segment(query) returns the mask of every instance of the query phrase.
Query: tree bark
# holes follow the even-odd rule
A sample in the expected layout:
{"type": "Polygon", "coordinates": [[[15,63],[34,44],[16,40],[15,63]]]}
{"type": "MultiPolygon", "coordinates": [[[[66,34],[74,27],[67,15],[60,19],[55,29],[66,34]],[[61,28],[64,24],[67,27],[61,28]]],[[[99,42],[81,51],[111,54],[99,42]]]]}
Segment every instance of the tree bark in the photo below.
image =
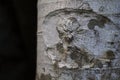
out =
{"type": "Polygon", "coordinates": [[[38,39],[37,40],[38,44],[37,53],[37,74],[36,79],[39,80],[120,80],[120,20],[120,12],[119,7],[120,9],[120,4],[119,0],[66,0],[38,0],[38,31],[37,35],[38,39]]]}

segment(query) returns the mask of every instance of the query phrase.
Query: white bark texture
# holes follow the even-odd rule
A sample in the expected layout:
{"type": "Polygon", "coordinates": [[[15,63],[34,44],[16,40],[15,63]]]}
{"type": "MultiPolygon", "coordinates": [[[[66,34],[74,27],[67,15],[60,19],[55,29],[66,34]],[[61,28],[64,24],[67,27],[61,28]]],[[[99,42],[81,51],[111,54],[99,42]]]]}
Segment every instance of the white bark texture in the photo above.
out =
{"type": "Polygon", "coordinates": [[[120,80],[120,1],[118,0],[38,0],[38,30],[37,35],[38,39],[37,40],[38,44],[37,53],[37,74],[36,79],[39,80],[120,80]]]}

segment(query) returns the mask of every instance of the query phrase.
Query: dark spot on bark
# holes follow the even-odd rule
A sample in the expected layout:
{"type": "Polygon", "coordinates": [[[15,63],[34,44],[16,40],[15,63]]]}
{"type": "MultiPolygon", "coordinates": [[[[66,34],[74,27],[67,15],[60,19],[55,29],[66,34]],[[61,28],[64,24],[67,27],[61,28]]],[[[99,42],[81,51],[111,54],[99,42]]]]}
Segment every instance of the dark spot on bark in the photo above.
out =
{"type": "Polygon", "coordinates": [[[94,29],[94,28],[98,23],[99,22],[95,19],[91,19],[88,24],[88,28],[90,29],[94,29]]]}
{"type": "Polygon", "coordinates": [[[108,42],[109,44],[114,45],[114,42],[108,42]]]}
{"type": "Polygon", "coordinates": [[[106,17],[99,15],[98,14],[97,19],[91,19],[88,24],[88,28],[90,29],[94,29],[96,25],[97,26],[101,28],[104,28],[105,27],[105,23],[110,22],[110,20],[106,17]]]}
{"type": "Polygon", "coordinates": [[[61,53],[64,53],[63,43],[57,43],[56,46],[57,50],[61,53]]]}
{"type": "Polygon", "coordinates": [[[106,58],[109,59],[114,59],[115,57],[115,55],[113,51],[112,50],[108,50],[106,53],[106,58]]]}
{"type": "Polygon", "coordinates": [[[104,6],[101,6],[99,9],[100,12],[103,12],[105,8],[104,6]]]}
{"type": "Polygon", "coordinates": [[[59,33],[59,36],[60,38],[65,34],[61,32],[58,30],[58,27],[56,27],[57,32],[59,33]]]}
{"type": "Polygon", "coordinates": [[[56,61],[53,65],[54,71],[57,72],[58,72],[59,67],[58,64],[59,61],[56,61]]]}
{"type": "Polygon", "coordinates": [[[73,40],[73,37],[66,36],[65,38],[64,36],[64,40],[68,43],[70,44],[73,40]]]}
{"type": "Polygon", "coordinates": [[[118,34],[113,35],[116,37],[118,37],[118,34]]]}
{"type": "Polygon", "coordinates": [[[98,22],[98,26],[101,28],[104,28],[105,24],[106,23],[111,21],[106,17],[101,15],[98,15],[97,18],[98,22]]]}
{"type": "Polygon", "coordinates": [[[41,74],[40,80],[52,80],[52,78],[50,74],[46,74],[45,76],[45,74],[41,74]]]}
{"type": "Polygon", "coordinates": [[[68,50],[72,53],[70,55],[71,59],[75,59],[79,58],[79,50],[77,48],[73,47],[68,47],[68,50]]]}
{"type": "Polygon", "coordinates": [[[76,47],[70,47],[69,50],[71,52],[70,56],[72,60],[73,59],[79,66],[80,67],[85,64],[90,62],[91,57],[90,59],[88,54],[89,53],[84,50],[82,50],[76,47]]]}

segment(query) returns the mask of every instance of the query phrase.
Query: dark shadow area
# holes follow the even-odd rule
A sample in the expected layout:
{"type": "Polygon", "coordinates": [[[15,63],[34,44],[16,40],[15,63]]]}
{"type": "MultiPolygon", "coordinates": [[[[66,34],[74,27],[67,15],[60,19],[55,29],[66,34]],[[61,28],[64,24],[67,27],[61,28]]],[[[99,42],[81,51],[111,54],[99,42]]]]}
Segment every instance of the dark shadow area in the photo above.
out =
{"type": "Polygon", "coordinates": [[[37,0],[1,0],[0,3],[0,80],[35,80],[36,66],[36,47],[37,41],[36,41],[37,23],[37,0]]]}

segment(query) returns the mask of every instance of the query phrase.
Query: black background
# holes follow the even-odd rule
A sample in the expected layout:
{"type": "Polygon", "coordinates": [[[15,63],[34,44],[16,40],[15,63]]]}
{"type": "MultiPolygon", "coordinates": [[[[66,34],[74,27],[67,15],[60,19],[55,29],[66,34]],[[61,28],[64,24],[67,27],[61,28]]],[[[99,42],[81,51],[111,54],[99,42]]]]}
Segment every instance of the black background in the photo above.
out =
{"type": "Polygon", "coordinates": [[[36,66],[36,45],[37,41],[36,40],[37,22],[37,1],[35,0],[0,0],[0,80],[35,80],[36,66]]]}

